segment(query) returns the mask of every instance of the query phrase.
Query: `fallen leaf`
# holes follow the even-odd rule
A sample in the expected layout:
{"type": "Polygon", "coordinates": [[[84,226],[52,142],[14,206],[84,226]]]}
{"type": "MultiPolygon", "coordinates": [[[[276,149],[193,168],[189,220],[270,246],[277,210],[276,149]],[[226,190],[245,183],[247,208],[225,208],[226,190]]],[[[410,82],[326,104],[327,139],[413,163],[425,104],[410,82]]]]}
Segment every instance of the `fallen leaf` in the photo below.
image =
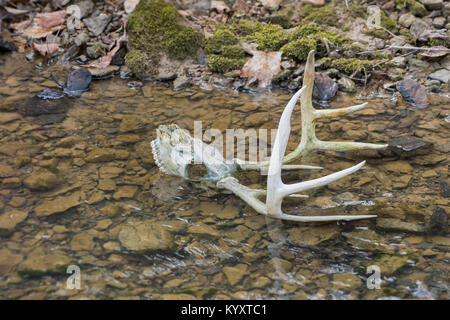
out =
{"type": "MultiPolygon", "coordinates": [[[[115,54],[120,48],[122,44],[122,43],[127,41],[127,36],[125,31],[124,34],[117,40],[115,45],[112,50],[108,52],[108,54],[104,56],[89,64],[84,65],[80,65],[83,67],[90,68],[98,68],[102,69],[108,67],[110,64],[112,59],[115,54]]],[[[126,28],[123,29],[126,30],[126,28]]]]}
{"type": "Polygon", "coordinates": [[[38,14],[34,17],[22,22],[11,24],[11,27],[17,31],[17,32],[21,32],[23,36],[34,39],[37,38],[42,38],[56,31],[60,30],[63,26],[62,27],[66,13],[65,9],[51,13],[46,13],[38,14]]]}
{"type": "Polygon", "coordinates": [[[273,52],[253,51],[253,57],[246,62],[241,71],[241,76],[249,78],[254,77],[259,81],[258,86],[261,88],[265,88],[270,85],[273,77],[281,71],[280,65],[281,61],[281,52],[273,52]]]}
{"type": "Polygon", "coordinates": [[[56,11],[48,13],[39,13],[36,15],[36,19],[38,19],[38,25],[43,28],[48,28],[46,29],[56,26],[58,26],[64,23],[66,14],[66,10],[58,10],[60,11],[56,11]]]}
{"type": "Polygon", "coordinates": [[[59,48],[59,44],[55,43],[47,43],[39,44],[32,42],[31,44],[32,48],[38,52],[43,56],[46,57],[50,57],[54,55],[57,51],[59,48]]]}
{"type": "Polygon", "coordinates": [[[425,51],[421,53],[421,56],[430,57],[441,57],[447,55],[450,51],[450,50],[442,46],[435,46],[437,47],[433,47],[429,48],[434,50],[431,50],[425,51]],[[443,50],[438,50],[441,49],[443,50]]]}

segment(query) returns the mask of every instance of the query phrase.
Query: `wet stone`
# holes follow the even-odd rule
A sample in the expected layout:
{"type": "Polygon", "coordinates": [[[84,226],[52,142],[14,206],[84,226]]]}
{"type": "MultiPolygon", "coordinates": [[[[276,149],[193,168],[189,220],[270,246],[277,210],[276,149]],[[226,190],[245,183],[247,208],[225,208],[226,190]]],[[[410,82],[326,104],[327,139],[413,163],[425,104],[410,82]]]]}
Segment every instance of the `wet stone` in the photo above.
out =
{"type": "Polygon", "coordinates": [[[71,97],[80,97],[82,93],[86,91],[90,84],[92,77],[90,72],[85,68],[81,68],[76,70],[75,70],[70,73],[67,78],[66,87],[64,88],[64,92],[71,97]]]}
{"type": "Polygon", "coordinates": [[[39,217],[48,216],[53,214],[58,213],[64,212],[69,209],[79,205],[81,202],[81,196],[80,192],[74,192],[72,195],[66,196],[53,200],[44,200],[40,205],[35,208],[35,214],[39,217]]]}
{"type": "Polygon", "coordinates": [[[371,264],[377,265],[379,266],[381,270],[381,274],[384,276],[389,276],[393,275],[406,265],[409,258],[406,256],[400,256],[382,255],[382,256],[375,260],[371,264]]]}
{"type": "Polygon", "coordinates": [[[13,167],[8,165],[4,165],[0,164],[0,178],[5,178],[10,177],[16,175],[16,172],[13,167]]]}
{"type": "Polygon", "coordinates": [[[402,137],[397,137],[390,140],[389,145],[389,149],[394,153],[399,156],[405,157],[409,157],[419,155],[423,155],[429,153],[433,147],[433,143],[425,141],[419,138],[412,136],[400,136],[402,137]]]}
{"type": "Polygon", "coordinates": [[[233,286],[239,283],[247,273],[247,265],[243,264],[238,264],[238,265],[231,267],[227,266],[223,268],[223,271],[230,285],[233,286]]]}
{"type": "Polygon", "coordinates": [[[147,221],[133,225],[126,224],[121,227],[118,234],[118,238],[122,246],[128,250],[137,251],[172,251],[176,248],[174,238],[170,232],[162,226],[152,221],[147,221]]]}
{"type": "Polygon", "coordinates": [[[405,222],[398,219],[388,218],[378,218],[377,221],[377,228],[387,231],[400,231],[414,233],[424,233],[425,231],[425,227],[416,223],[405,222]]]}
{"type": "Polygon", "coordinates": [[[448,232],[448,216],[444,208],[436,207],[433,211],[433,213],[430,219],[430,233],[433,235],[446,235],[448,232]]]}
{"type": "Polygon", "coordinates": [[[414,80],[410,79],[407,79],[402,81],[397,84],[397,89],[404,98],[406,103],[410,104],[410,105],[419,109],[423,109],[428,106],[428,102],[427,93],[425,87],[414,80]]]}
{"type": "Polygon", "coordinates": [[[41,191],[45,190],[49,190],[61,183],[61,179],[59,175],[50,170],[46,168],[40,168],[39,169],[35,169],[32,173],[23,180],[24,185],[28,188],[34,190],[41,191]]]}
{"type": "Polygon", "coordinates": [[[321,101],[327,101],[332,99],[336,94],[337,93],[338,87],[337,83],[326,74],[324,73],[315,73],[315,78],[313,94],[314,96],[315,97],[321,101]]]}
{"type": "MultiPolygon", "coordinates": [[[[54,119],[55,121],[64,119],[65,113],[69,107],[70,103],[69,99],[65,97],[62,92],[50,89],[45,89],[33,97],[28,100],[23,107],[19,110],[22,115],[27,116],[38,116],[59,114],[59,116],[55,116],[54,119]]],[[[45,118],[41,119],[45,121],[45,118]]]]}
{"type": "Polygon", "coordinates": [[[66,274],[66,268],[71,262],[70,258],[65,255],[61,253],[44,253],[40,250],[36,250],[31,253],[18,267],[19,273],[23,275],[38,276],[56,274],[66,274]]]}
{"type": "Polygon", "coordinates": [[[13,233],[17,225],[22,222],[26,219],[28,215],[28,211],[22,211],[14,210],[16,211],[11,211],[4,213],[0,216],[0,236],[7,236],[13,233]]]}
{"type": "Polygon", "coordinates": [[[16,254],[6,249],[0,249],[0,273],[2,274],[6,274],[12,271],[16,265],[17,265],[23,260],[23,256],[20,254],[16,254]]]}
{"type": "Polygon", "coordinates": [[[70,244],[70,246],[71,250],[76,251],[86,250],[91,251],[94,247],[93,236],[89,234],[85,233],[81,233],[74,236],[70,244]]]}
{"type": "Polygon", "coordinates": [[[288,241],[294,245],[301,246],[315,246],[339,236],[339,229],[337,226],[329,225],[323,226],[316,226],[313,228],[292,228],[288,230],[288,241]]]}
{"type": "Polygon", "coordinates": [[[89,31],[93,33],[95,37],[96,36],[100,35],[104,30],[111,20],[112,16],[111,15],[107,15],[103,13],[95,17],[87,18],[83,20],[85,23],[89,31]]]}

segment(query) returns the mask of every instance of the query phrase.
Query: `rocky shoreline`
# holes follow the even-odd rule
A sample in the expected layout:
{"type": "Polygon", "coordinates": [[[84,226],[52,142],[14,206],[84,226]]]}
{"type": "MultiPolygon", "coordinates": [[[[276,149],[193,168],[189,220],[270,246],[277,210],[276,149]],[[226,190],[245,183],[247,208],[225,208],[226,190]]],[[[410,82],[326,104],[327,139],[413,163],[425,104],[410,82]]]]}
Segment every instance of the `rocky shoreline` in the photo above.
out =
{"type": "Polygon", "coordinates": [[[4,4],[2,8],[2,47],[7,50],[13,46],[44,71],[49,65],[60,64],[67,74],[73,68],[87,68],[96,80],[119,74],[123,78],[130,78],[138,88],[141,82],[149,80],[168,83],[177,91],[195,85],[206,91],[211,91],[213,87],[226,88],[242,91],[256,91],[270,87],[294,91],[301,86],[306,52],[316,50],[316,69],[329,76],[327,90],[332,90],[337,83],[339,91],[354,92],[361,88],[381,89],[391,93],[397,90],[398,83],[405,79],[414,79],[429,92],[449,94],[450,56],[449,24],[450,2],[442,0],[374,1],[283,1],[279,0],[191,1],[133,0],[108,2],[98,1],[44,0],[26,4],[14,0],[14,6],[4,4]]]}

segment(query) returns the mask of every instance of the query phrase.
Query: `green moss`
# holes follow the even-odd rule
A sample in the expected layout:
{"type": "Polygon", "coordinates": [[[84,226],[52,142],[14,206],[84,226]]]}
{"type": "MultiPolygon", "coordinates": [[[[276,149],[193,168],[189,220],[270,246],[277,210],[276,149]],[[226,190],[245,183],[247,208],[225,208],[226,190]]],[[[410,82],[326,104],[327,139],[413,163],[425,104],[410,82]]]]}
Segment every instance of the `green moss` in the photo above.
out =
{"type": "Polygon", "coordinates": [[[413,35],[408,31],[410,30],[405,29],[401,29],[399,32],[400,35],[405,37],[406,42],[407,42],[411,43],[415,41],[415,39],[413,35]]]}
{"type": "Polygon", "coordinates": [[[388,39],[389,37],[389,33],[382,29],[377,29],[373,28],[375,29],[371,29],[364,31],[365,34],[371,36],[382,39],[388,39]]]}
{"type": "Polygon", "coordinates": [[[314,39],[306,38],[302,38],[293,41],[283,46],[281,50],[284,55],[288,57],[296,59],[299,61],[306,61],[308,54],[311,50],[317,50],[317,43],[314,39]]]}
{"type": "Polygon", "coordinates": [[[222,50],[222,55],[225,57],[235,59],[240,59],[244,58],[246,54],[244,50],[241,46],[242,45],[227,45],[229,46],[224,46],[222,50]]]}
{"type": "Polygon", "coordinates": [[[385,11],[379,11],[381,12],[380,17],[380,23],[382,27],[388,29],[388,30],[392,30],[396,28],[397,26],[397,22],[394,20],[388,17],[384,12],[385,11]]]}
{"type": "Polygon", "coordinates": [[[207,42],[205,49],[207,54],[217,54],[221,52],[223,47],[226,46],[230,45],[234,45],[238,43],[238,40],[236,36],[231,30],[225,29],[217,29],[215,33],[214,32],[214,37],[207,42]]]}
{"type": "Polygon", "coordinates": [[[132,50],[125,56],[125,63],[128,68],[139,78],[145,77],[147,75],[155,75],[157,72],[157,67],[156,69],[158,58],[157,56],[151,59],[148,54],[143,51],[139,50],[132,50]],[[155,64],[152,63],[152,60],[155,60],[155,64]]]}
{"type": "Polygon", "coordinates": [[[374,52],[370,54],[371,58],[380,60],[384,60],[389,59],[389,57],[386,53],[380,52],[374,52]]]}
{"type": "Polygon", "coordinates": [[[310,22],[315,22],[319,24],[324,25],[322,24],[333,26],[337,26],[338,22],[338,17],[334,1],[332,2],[326,6],[320,7],[314,7],[310,5],[306,5],[301,8],[299,15],[302,19],[301,23],[310,22]]]}
{"type": "Polygon", "coordinates": [[[315,50],[317,50],[318,54],[323,54],[326,50],[323,40],[324,39],[336,46],[339,46],[349,41],[348,39],[342,36],[335,32],[321,28],[321,27],[314,23],[302,25],[297,27],[294,31],[290,33],[289,38],[291,42],[299,39],[306,38],[314,40],[316,43],[315,50]]]}
{"type": "Polygon", "coordinates": [[[210,70],[214,72],[223,73],[230,71],[235,70],[241,69],[245,63],[245,59],[240,59],[228,58],[221,55],[212,54],[207,56],[207,63],[210,70]]]}
{"type": "Polygon", "coordinates": [[[427,14],[427,11],[424,5],[419,2],[415,0],[396,0],[395,2],[397,7],[400,8],[407,8],[411,14],[412,14],[416,16],[423,16],[427,14]]]}
{"type": "Polygon", "coordinates": [[[167,48],[170,56],[176,59],[184,59],[195,54],[197,50],[203,44],[203,39],[201,35],[192,29],[187,27],[183,27],[180,31],[171,35],[166,41],[167,48]]]}
{"type": "Polygon", "coordinates": [[[335,68],[345,74],[351,75],[351,74],[359,72],[364,69],[372,69],[375,64],[380,61],[374,60],[365,60],[354,58],[343,58],[334,60],[330,58],[324,58],[320,61],[322,62],[322,67],[327,68],[335,68]]]}
{"type": "MultiPolygon", "coordinates": [[[[158,65],[158,58],[162,53],[166,53],[170,57],[177,59],[185,59],[186,57],[194,55],[203,43],[203,36],[192,29],[181,24],[182,19],[174,6],[162,0],[141,0],[131,15],[128,24],[128,44],[132,52],[138,49],[138,53],[134,52],[132,57],[127,58],[132,67],[136,69],[135,63],[138,57],[143,58],[145,53],[151,59],[152,69],[156,69],[158,65]]],[[[141,67],[142,70],[149,66],[141,67]]]]}
{"type": "Polygon", "coordinates": [[[243,19],[245,20],[243,20],[233,21],[229,27],[234,33],[240,36],[244,37],[259,31],[263,28],[263,24],[259,22],[252,21],[243,19]]]}
{"type": "Polygon", "coordinates": [[[345,9],[348,14],[353,18],[361,18],[365,19],[367,14],[366,13],[367,8],[357,3],[353,3],[348,6],[348,10],[347,8],[345,9]]]}
{"type": "Polygon", "coordinates": [[[447,41],[443,39],[429,39],[426,44],[426,45],[431,47],[438,46],[442,46],[448,48],[450,48],[450,43],[447,41]]]}
{"type": "Polygon", "coordinates": [[[260,29],[254,33],[249,35],[245,37],[245,41],[254,42],[258,45],[258,50],[269,51],[278,51],[282,46],[288,42],[289,37],[286,31],[281,27],[277,25],[269,24],[263,24],[260,29]]]}
{"type": "Polygon", "coordinates": [[[267,22],[271,24],[274,24],[279,25],[285,29],[286,29],[290,28],[292,24],[291,22],[291,18],[293,14],[292,10],[286,9],[282,9],[273,14],[267,18],[267,22]]]}

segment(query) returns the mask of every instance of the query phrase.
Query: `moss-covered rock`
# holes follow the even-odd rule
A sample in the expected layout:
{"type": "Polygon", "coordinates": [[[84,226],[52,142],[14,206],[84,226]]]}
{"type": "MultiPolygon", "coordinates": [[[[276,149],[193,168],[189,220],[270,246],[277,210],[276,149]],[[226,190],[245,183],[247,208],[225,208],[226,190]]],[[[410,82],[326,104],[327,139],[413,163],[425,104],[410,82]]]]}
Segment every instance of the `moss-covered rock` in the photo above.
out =
{"type": "Polygon", "coordinates": [[[232,30],[226,26],[219,26],[215,33],[213,38],[208,41],[205,48],[207,55],[207,64],[211,71],[222,73],[242,68],[245,63],[245,52],[238,42],[238,38],[232,30]]]}
{"type": "MultiPolygon", "coordinates": [[[[315,23],[310,23],[308,24],[300,25],[292,32],[289,35],[290,44],[298,39],[307,38],[315,41],[316,45],[315,49],[320,56],[327,51],[324,43],[324,39],[331,43],[335,46],[340,46],[348,42],[350,40],[334,31],[325,29],[321,27],[315,23]]],[[[302,42],[306,45],[306,40],[302,42]]],[[[311,40],[308,44],[312,44],[311,40]]]]}
{"type": "Polygon", "coordinates": [[[317,46],[317,42],[313,39],[309,38],[301,38],[291,42],[284,46],[281,50],[284,55],[288,57],[297,59],[299,61],[306,61],[308,54],[311,50],[316,50],[317,46]]]}
{"type": "Polygon", "coordinates": [[[344,58],[338,59],[324,58],[320,61],[322,62],[322,67],[327,68],[335,68],[343,73],[348,75],[359,72],[365,69],[370,69],[374,67],[380,60],[368,60],[353,58],[344,58]]]}
{"type": "Polygon", "coordinates": [[[421,17],[427,14],[427,10],[426,10],[425,6],[418,1],[414,0],[396,0],[396,6],[399,8],[404,8],[406,7],[411,14],[421,17]]]}
{"type": "Polygon", "coordinates": [[[157,73],[157,69],[158,55],[153,54],[153,59],[149,55],[141,50],[131,50],[126,56],[125,61],[126,65],[136,76],[140,78],[146,75],[152,75],[157,73]],[[151,63],[154,60],[156,64],[151,63]]]}
{"type": "Polygon", "coordinates": [[[228,58],[224,56],[220,55],[213,54],[207,56],[207,64],[211,71],[220,73],[224,73],[233,70],[237,70],[242,68],[245,63],[245,59],[238,59],[228,58]]]}
{"type": "Polygon", "coordinates": [[[220,28],[214,33],[214,37],[207,42],[205,49],[208,54],[216,54],[221,53],[224,46],[235,45],[239,42],[235,34],[230,30],[224,28],[220,28]]]}
{"type": "Polygon", "coordinates": [[[253,42],[258,44],[258,49],[264,51],[278,51],[284,45],[289,41],[289,37],[286,31],[281,26],[272,24],[262,24],[259,30],[245,37],[244,41],[253,42]]]}
{"type": "Polygon", "coordinates": [[[302,19],[302,23],[314,22],[321,25],[338,26],[338,16],[336,7],[334,1],[329,4],[325,6],[321,7],[315,7],[311,5],[306,5],[301,8],[299,15],[302,19]]]}
{"type": "Polygon", "coordinates": [[[166,54],[169,58],[181,60],[196,54],[197,50],[203,45],[203,36],[195,31],[191,28],[183,25],[183,20],[173,5],[160,0],[142,0],[131,15],[128,24],[128,43],[130,51],[127,55],[126,60],[127,66],[135,73],[142,76],[145,74],[155,74],[159,63],[159,59],[162,54],[166,54]]]}

